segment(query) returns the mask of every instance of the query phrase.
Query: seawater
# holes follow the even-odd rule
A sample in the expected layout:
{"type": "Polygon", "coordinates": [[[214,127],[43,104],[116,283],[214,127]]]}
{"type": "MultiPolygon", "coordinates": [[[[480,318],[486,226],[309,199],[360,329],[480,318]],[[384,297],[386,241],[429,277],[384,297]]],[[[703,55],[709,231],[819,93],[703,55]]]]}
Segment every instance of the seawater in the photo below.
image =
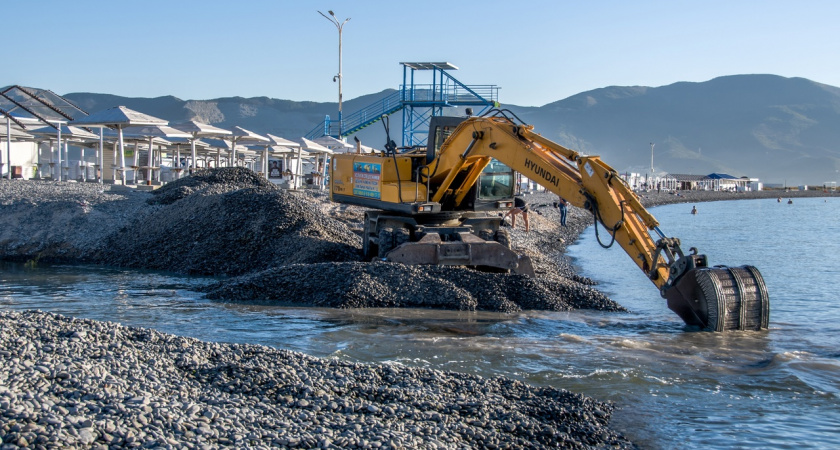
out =
{"type": "Polygon", "coordinates": [[[795,199],[792,205],[781,203],[771,200],[699,203],[697,215],[690,215],[690,203],[652,208],[664,233],[680,238],[686,250],[693,246],[709,256],[710,264],[756,265],[764,276],[771,298],[770,330],[758,332],[712,333],[686,331],[680,319],[669,311],[656,290],[620,248],[601,249],[591,227],[568,252],[583,274],[600,282],[599,288],[631,311],[627,313],[592,312],[526,312],[510,314],[403,309],[341,310],[264,305],[259,298],[248,304],[215,302],[203,299],[197,288],[216,280],[156,272],[61,265],[32,267],[0,262],[0,309],[39,309],[72,316],[119,322],[212,341],[260,344],[300,351],[317,356],[372,363],[386,362],[494,376],[499,375],[583,393],[616,404],[612,425],[643,448],[834,448],[840,445],[840,305],[837,294],[840,283],[840,198],[795,199]]]}

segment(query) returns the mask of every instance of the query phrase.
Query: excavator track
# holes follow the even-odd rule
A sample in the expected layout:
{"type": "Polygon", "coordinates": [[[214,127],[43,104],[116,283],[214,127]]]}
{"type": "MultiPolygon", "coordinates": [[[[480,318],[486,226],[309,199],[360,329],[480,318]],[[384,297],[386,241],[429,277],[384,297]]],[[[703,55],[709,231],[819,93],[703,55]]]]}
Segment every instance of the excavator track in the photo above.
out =
{"type": "Polygon", "coordinates": [[[706,331],[759,330],[768,328],[769,318],[769,298],[763,278],[757,269],[752,266],[729,267],[723,266],[690,269],[675,285],[663,293],[668,302],[668,307],[675,312],[690,326],[696,326],[706,331]]]}

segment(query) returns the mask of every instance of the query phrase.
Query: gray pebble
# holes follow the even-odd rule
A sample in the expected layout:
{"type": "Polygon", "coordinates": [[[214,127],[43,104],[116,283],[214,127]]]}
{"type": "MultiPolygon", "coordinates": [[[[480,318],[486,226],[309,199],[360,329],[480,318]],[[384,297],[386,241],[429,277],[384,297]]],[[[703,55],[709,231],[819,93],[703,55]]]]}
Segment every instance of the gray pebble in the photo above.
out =
{"type": "Polygon", "coordinates": [[[607,426],[612,406],[581,395],[546,387],[534,387],[502,377],[492,378],[393,365],[368,365],[315,358],[298,353],[253,345],[209,343],[150,330],[35,311],[0,311],[0,347],[6,351],[0,355],[0,437],[2,443],[23,446],[53,442],[90,447],[166,447],[191,448],[303,446],[307,447],[428,448],[517,447],[550,448],[566,446],[632,448],[632,444],[607,426]],[[62,365],[75,371],[72,383],[36,370],[23,377],[28,363],[31,368],[46,341],[68,359],[43,360],[37,363],[55,373],[62,365]],[[86,341],[74,341],[72,330],[85,331],[86,341]],[[112,396],[101,395],[106,385],[117,394],[112,396]],[[563,429],[565,433],[547,433],[546,429],[563,429]],[[325,408],[314,411],[320,401],[325,408]],[[330,395],[331,401],[318,400],[330,395]]]}

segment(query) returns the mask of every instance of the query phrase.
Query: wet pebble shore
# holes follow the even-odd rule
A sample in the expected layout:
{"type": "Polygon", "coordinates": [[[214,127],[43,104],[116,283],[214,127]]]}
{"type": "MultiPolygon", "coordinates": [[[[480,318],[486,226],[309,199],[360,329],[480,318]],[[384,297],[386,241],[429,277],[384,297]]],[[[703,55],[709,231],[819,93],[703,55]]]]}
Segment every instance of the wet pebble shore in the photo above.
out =
{"type": "Polygon", "coordinates": [[[298,353],[254,345],[210,343],[149,330],[34,311],[0,313],[0,448],[424,448],[632,448],[631,444],[607,426],[612,406],[561,389],[532,387],[503,377],[491,378],[395,365],[366,365],[311,357],[298,353]]]}

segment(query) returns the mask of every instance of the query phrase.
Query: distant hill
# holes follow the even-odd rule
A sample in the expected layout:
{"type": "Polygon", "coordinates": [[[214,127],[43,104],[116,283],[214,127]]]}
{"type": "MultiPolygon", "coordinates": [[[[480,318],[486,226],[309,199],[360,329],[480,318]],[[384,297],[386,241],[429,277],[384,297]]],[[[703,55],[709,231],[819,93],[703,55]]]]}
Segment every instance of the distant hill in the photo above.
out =
{"type": "MultiPolygon", "coordinates": [[[[650,143],[654,143],[654,166],[659,171],[699,174],[723,172],[738,176],[758,177],[768,183],[813,184],[840,180],[840,89],[801,78],[786,78],[773,75],[734,75],[699,83],[682,82],[660,87],[608,87],[585,92],[539,107],[504,106],[546,137],[584,153],[599,155],[616,170],[644,172],[650,167],[650,143]]],[[[93,112],[120,105],[172,121],[194,119],[226,128],[239,126],[258,133],[270,133],[289,138],[299,138],[322,122],[325,116],[337,117],[337,103],[297,102],[264,97],[252,98],[231,97],[208,100],[183,100],[170,96],[154,98],[128,98],[105,94],[73,93],[64,96],[86,111],[93,112]]],[[[343,102],[346,115],[393,93],[391,89],[343,102]]],[[[381,148],[385,140],[382,125],[366,128],[358,134],[365,144],[381,148]]],[[[392,121],[392,138],[400,142],[400,113],[392,121]]]]}
{"type": "Polygon", "coordinates": [[[703,83],[682,82],[657,88],[641,87],[609,87],[586,92],[537,108],[512,108],[524,122],[533,124],[544,136],[585,153],[601,155],[606,162],[617,169],[644,172],[650,168],[650,143],[654,143],[654,165],[656,169],[674,173],[704,174],[722,172],[737,176],[759,177],[766,182],[814,184],[840,180],[840,89],[801,78],[787,78],[771,75],[736,75],[717,78],[703,83]]]}

